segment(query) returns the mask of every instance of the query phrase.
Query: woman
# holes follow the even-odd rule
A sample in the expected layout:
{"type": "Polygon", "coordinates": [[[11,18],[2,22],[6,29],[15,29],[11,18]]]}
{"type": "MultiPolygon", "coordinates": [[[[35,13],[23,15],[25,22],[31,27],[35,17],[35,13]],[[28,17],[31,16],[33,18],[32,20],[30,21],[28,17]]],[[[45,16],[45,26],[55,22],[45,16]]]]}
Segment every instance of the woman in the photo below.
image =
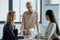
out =
{"type": "Polygon", "coordinates": [[[14,19],[15,21],[16,17],[15,11],[12,11],[8,12],[6,23],[4,26],[3,31],[3,39],[1,40],[17,40],[17,33],[18,33],[16,28],[14,24],[14,19]]]}
{"type": "Polygon", "coordinates": [[[48,26],[45,34],[46,38],[48,38],[48,40],[59,40],[57,35],[59,34],[59,30],[58,25],[56,21],[55,17],[52,10],[48,10],[46,13],[46,19],[50,22],[48,26]]]}

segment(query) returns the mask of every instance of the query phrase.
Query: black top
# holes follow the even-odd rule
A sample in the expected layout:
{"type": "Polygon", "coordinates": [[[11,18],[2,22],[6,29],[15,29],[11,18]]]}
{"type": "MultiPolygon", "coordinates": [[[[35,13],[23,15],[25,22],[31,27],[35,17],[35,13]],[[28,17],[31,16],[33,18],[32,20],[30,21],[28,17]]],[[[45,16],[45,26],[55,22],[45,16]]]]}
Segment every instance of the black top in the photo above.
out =
{"type": "Polygon", "coordinates": [[[2,40],[17,40],[17,30],[13,30],[11,23],[7,23],[4,25],[3,32],[3,36],[2,40]]]}

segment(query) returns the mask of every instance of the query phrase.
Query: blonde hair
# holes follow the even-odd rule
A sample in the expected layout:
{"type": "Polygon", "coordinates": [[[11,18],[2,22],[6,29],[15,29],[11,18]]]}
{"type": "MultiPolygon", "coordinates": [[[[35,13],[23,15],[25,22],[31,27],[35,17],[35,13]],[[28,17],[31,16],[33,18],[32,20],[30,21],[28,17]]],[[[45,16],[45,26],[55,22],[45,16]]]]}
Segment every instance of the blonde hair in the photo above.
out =
{"type": "Polygon", "coordinates": [[[15,11],[9,11],[7,17],[6,23],[10,22],[11,23],[15,22],[14,21],[14,19],[15,11]]]}
{"type": "Polygon", "coordinates": [[[27,4],[25,5],[31,5],[31,2],[29,1],[25,3],[27,4]]]}

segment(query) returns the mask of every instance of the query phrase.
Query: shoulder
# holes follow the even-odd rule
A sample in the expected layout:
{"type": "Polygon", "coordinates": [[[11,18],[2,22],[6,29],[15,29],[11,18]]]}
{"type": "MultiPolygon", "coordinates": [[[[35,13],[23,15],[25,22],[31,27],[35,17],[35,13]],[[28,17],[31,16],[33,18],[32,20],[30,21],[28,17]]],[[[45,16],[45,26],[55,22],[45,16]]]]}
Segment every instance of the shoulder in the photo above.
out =
{"type": "Polygon", "coordinates": [[[27,13],[27,12],[26,10],[23,14],[24,17],[27,13]]]}
{"type": "Polygon", "coordinates": [[[52,23],[53,27],[57,28],[56,27],[56,23],[52,23]]]}
{"type": "Polygon", "coordinates": [[[3,26],[6,27],[6,28],[12,25],[11,24],[11,23],[7,23],[3,26]]]}
{"type": "Polygon", "coordinates": [[[36,11],[34,11],[34,13],[37,17],[38,16],[38,12],[36,11]]]}
{"type": "Polygon", "coordinates": [[[6,23],[6,25],[11,25],[11,23],[6,23]]]}
{"type": "Polygon", "coordinates": [[[4,27],[2,28],[5,30],[9,29],[11,24],[9,23],[5,23],[4,27]]]}
{"type": "Polygon", "coordinates": [[[22,14],[26,14],[28,12],[26,11],[22,14]]]}
{"type": "Polygon", "coordinates": [[[55,26],[57,25],[55,23],[51,23],[55,26]]]}

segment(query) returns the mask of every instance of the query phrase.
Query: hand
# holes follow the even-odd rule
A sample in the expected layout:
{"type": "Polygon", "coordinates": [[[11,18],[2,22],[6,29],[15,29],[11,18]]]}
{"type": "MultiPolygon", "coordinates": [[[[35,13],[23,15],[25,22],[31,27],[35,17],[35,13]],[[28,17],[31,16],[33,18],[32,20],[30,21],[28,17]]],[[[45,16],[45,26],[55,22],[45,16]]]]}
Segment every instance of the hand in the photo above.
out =
{"type": "Polygon", "coordinates": [[[49,40],[53,40],[51,37],[49,40]]]}
{"type": "Polygon", "coordinates": [[[16,29],[16,26],[14,24],[14,29],[16,29]]]}
{"type": "Polygon", "coordinates": [[[25,35],[25,38],[27,38],[31,37],[31,35],[25,35]]]}
{"type": "Polygon", "coordinates": [[[19,34],[18,32],[18,35],[23,35],[23,34],[22,30],[19,34]]]}
{"type": "Polygon", "coordinates": [[[21,35],[24,35],[26,31],[27,30],[22,30],[22,32],[21,30],[19,34],[21,35]]]}
{"type": "Polygon", "coordinates": [[[41,36],[45,36],[44,33],[41,32],[40,34],[41,36]]]}

